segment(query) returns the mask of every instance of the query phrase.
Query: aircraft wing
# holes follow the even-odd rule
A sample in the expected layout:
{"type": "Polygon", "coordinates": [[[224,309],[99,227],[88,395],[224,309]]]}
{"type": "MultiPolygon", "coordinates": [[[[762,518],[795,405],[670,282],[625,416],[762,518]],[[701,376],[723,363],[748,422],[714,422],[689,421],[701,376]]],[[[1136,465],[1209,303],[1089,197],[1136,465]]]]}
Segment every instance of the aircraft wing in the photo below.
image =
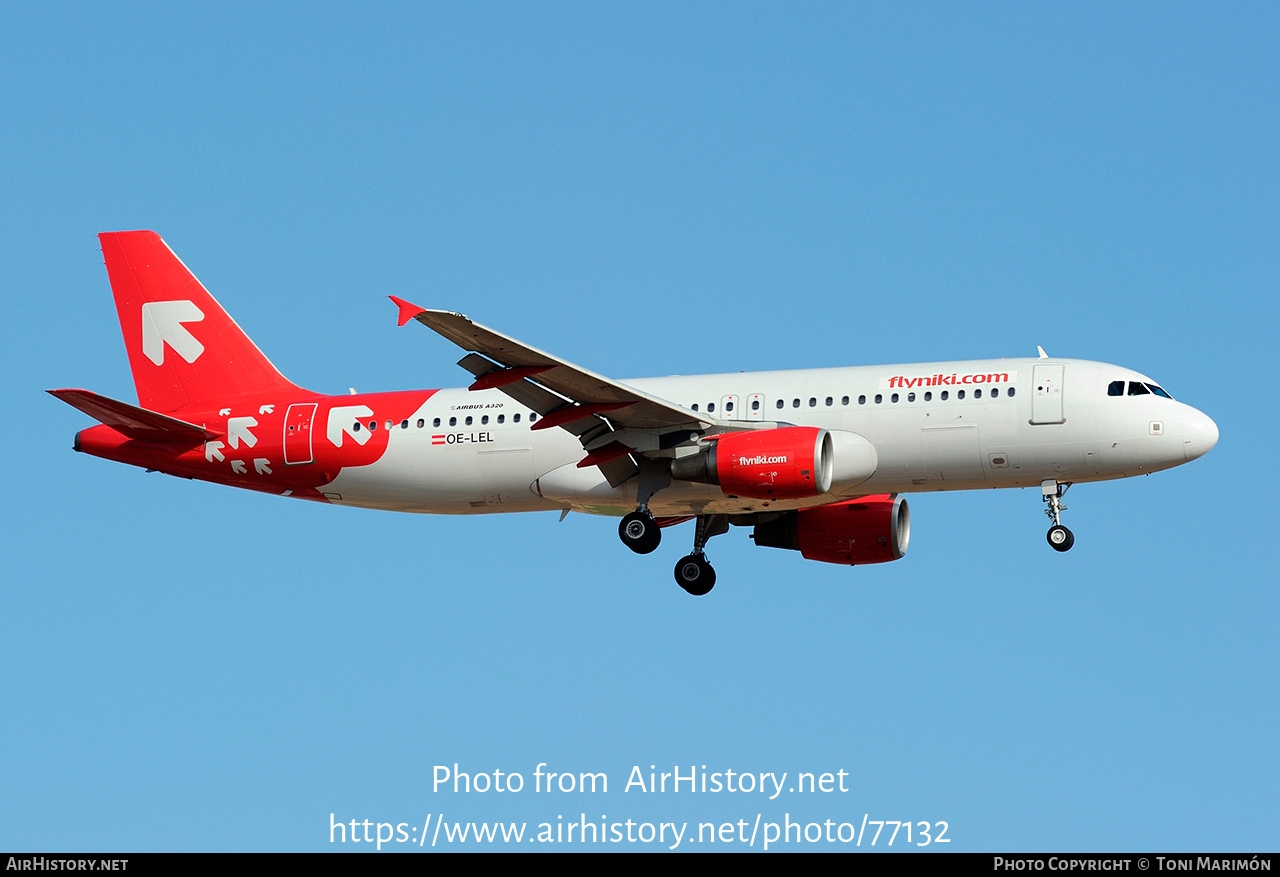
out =
{"type": "Polygon", "coordinates": [[[400,309],[400,326],[413,318],[472,354],[458,363],[478,378],[469,389],[499,388],[540,414],[547,425],[578,426],[587,417],[603,416],[617,426],[639,429],[703,428],[715,425],[717,421],[544,352],[477,323],[463,315],[447,311],[423,309],[391,296],[400,309]],[[529,385],[545,390],[542,394],[528,392],[529,385]]]}
{"type": "Polygon", "coordinates": [[[640,472],[639,460],[645,453],[629,443],[631,436],[620,437],[619,430],[653,430],[660,434],[681,430],[702,430],[720,422],[573,364],[475,322],[458,313],[421,308],[395,296],[389,296],[399,309],[399,326],[415,319],[468,352],[458,363],[476,377],[470,390],[497,389],[541,415],[531,429],[561,427],[579,438],[586,454],[578,467],[597,466],[613,487],[621,484],[640,472]]]}

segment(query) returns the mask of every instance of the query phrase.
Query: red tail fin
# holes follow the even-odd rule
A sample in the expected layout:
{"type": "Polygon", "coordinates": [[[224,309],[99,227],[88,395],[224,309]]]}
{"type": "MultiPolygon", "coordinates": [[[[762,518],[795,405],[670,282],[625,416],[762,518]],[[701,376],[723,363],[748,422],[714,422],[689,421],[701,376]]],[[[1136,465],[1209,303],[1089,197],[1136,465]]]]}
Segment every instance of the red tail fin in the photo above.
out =
{"type": "Polygon", "coordinates": [[[298,389],[283,377],[154,231],[131,231],[99,234],[140,405],[154,411],[175,411],[193,402],[215,402],[250,392],[298,389]]]}

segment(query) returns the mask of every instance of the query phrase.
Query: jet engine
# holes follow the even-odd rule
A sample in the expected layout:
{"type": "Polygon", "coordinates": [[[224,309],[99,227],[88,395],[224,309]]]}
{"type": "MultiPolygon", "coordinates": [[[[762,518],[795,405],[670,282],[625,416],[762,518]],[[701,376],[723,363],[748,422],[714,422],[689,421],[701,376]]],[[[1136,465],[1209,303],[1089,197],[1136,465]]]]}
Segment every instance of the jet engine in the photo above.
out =
{"type": "Polygon", "coordinates": [[[781,427],[717,435],[697,454],[675,459],[672,464],[672,476],[677,479],[718,485],[726,495],[763,499],[789,499],[810,498],[857,485],[873,475],[879,462],[875,450],[867,439],[854,433],[811,427],[781,427]]]}
{"type": "Polygon", "coordinates": [[[886,562],[900,558],[907,552],[911,519],[905,498],[886,495],[873,495],[838,503],[783,513],[773,520],[755,526],[752,536],[757,545],[799,550],[804,558],[831,563],[853,565],[886,562]]]}

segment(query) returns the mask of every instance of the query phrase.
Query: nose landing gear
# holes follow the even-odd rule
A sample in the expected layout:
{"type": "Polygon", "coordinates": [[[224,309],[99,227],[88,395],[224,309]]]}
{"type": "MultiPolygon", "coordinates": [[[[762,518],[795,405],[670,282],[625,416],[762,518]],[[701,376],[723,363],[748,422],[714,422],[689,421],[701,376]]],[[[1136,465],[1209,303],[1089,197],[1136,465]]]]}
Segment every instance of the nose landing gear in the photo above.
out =
{"type": "Polygon", "coordinates": [[[1060,483],[1055,480],[1047,480],[1042,483],[1042,500],[1049,505],[1044,512],[1051,519],[1052,525],[1048,531],[1046,538],[1051,547],[1060,552],[1064,552],[1070,549],[1074,543],[1074,536],[1071,531],[1060,523],[1060,513],[1068,508],[1061,502],[1062,498],[1070,487],[1071,483],[1060,483]]]}

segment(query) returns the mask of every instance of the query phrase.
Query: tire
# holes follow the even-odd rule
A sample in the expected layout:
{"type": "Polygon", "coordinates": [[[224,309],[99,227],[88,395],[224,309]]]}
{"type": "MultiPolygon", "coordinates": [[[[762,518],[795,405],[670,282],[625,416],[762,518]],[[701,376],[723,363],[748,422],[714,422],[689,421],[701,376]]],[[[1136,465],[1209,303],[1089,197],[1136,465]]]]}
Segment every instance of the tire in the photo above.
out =
{"type": "Polygon", "coordinates": [[[686,555],[676,564],[674,572],[676,580],[680,587],[692,596],[703,596],[710,592],[715,585],[716,577],[713,567],[703,557],[696,555],[686,555]]]}
{"type": "Polygon", "coordinates": [[[1071,531],[1066,527],[1059,525],[1055,525],[1049,529],[1046,537],[1049,544],[1056,550],[1060,552],[1068,551],[1074,545],[1074,537],[1071,531]]]}
{"type": "Polygon", "coordinates": [[[624,516],[619,526],[619,535],[622,542],[636,554],[647,554],[653,552],[658,546],[661,540],[661,532],[656,522],[651,515],[637,511],[624,516]]]}

